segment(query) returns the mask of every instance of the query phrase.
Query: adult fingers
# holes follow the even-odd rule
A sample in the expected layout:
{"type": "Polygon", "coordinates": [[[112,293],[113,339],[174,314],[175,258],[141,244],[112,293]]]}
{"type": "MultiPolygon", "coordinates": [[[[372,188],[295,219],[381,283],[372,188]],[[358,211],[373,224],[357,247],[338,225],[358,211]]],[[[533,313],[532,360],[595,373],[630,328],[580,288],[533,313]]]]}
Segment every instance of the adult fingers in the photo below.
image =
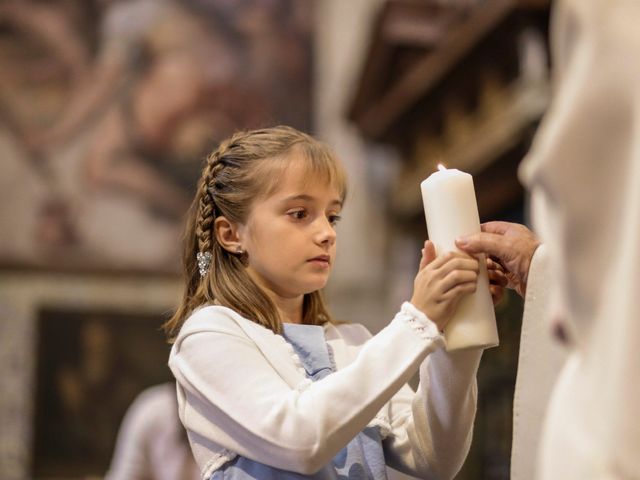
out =
{"type": "Polygon", "coordinates": [[[487,256],[485,260],[486,260],[487,269],[490,270],[495,270],[505,272],[505,270],[504,266],[500,263],[496,257],[492,256],[487,256]]]}
{"type": "Polygon", "coordinates": [[[488,269],[488,276],[490,283],[495,285],[502,286],[507,286],[508,282],[508,278],[506,276],[501,270],[493,269],[488,269]]]}
{"type": "Polygon", "coordinates": [[[499,221],[491,221],[482,223],[480,227],[482,232],[490,233],[502,235],[506,233],[510,229],[514,228],[515,224],[509,222],[499,221]]]}
{"type": "Polygon", "coordinates": [[[504,288],[499,286],[491,285],[490,286],[490,292],[492,297],[492,301],[495,307],[502,299],[504,295],[504,288]]]}
{"type": "Polygon", "coordinates": [[[505,245],[504,238],[502,235],[484,232],[481,232],[456,239],[456,246],[467,253],[472,254],[483,253],[502,259],[509,254],[508,246],[505,245]]]}

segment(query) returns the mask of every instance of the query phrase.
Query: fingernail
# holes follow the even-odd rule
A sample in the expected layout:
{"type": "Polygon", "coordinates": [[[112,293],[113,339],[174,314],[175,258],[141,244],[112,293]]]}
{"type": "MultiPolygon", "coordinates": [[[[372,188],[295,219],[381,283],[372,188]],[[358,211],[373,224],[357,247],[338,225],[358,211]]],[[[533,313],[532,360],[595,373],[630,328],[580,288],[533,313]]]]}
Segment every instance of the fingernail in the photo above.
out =
{"type": "Polygon", "coordinates": [[[456,243],[460,246],[465,246],[467,245],[467,241],[465,237],[459,237],[456,239],[456,243]]]}

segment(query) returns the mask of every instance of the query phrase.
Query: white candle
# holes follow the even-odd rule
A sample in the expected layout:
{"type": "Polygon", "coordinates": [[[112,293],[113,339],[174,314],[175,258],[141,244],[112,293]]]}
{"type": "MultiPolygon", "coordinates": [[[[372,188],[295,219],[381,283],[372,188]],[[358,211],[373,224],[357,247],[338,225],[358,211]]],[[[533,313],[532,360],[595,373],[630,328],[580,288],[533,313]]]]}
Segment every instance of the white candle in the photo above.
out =
{"type": "MultiPolygon", "coordinates": [[[[429,238],[435,245],[437,255],[450,251],[458,251],[454,240],[460,236],[480,232],[479,217],[472,176],[456,169],[449,169],[439,166],[440,170],[434,173],[421,183],[421,189],[429,238]]],[[[448,350],[476,347],[488,348],[498,345],[498,338],[494,308],[490,292],[486,263],[484,255],[479,255],[480,269],[476,291],[462,299],[454,316],[445,327],[445,337],[448,350]]]]}

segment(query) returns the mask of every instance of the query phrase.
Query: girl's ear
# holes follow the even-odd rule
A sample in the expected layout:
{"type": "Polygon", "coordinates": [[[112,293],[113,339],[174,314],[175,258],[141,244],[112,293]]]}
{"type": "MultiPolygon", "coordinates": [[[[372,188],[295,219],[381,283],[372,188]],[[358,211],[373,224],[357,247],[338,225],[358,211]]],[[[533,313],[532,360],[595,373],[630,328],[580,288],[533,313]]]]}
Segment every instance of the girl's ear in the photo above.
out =
{"type": "Polygon", "coordinates": [[[242,250],[238,229],[238,225],[229,221],[225,216],[218,216],[214,222],[214,233],[219,244],[226,250],[232,253],[236,253],[242,250]]]}

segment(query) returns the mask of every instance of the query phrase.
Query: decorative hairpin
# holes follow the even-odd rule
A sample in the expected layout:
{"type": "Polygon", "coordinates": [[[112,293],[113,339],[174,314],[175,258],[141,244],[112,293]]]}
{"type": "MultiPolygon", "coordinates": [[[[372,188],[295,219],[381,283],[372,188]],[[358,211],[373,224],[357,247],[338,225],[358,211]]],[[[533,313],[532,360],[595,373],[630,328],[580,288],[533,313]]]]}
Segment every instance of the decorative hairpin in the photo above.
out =
{"type": "Polygon", "coordinates": [[[212,260],[212,256],[211,252],[207,251],[208,252],[198,252],[196,256],[200,275],[202,277],[206,276],[209,270],[212,260]]]}

